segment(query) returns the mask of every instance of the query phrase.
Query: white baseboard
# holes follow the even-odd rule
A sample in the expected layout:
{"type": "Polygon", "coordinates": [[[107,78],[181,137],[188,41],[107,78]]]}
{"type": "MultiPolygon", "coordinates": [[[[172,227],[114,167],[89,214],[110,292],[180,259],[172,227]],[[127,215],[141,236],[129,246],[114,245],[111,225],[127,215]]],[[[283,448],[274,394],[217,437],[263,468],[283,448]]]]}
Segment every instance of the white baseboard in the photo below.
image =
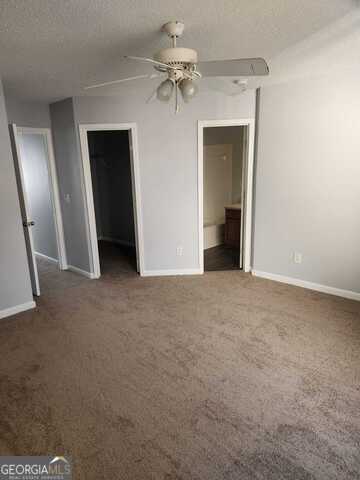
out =
{"type": "Polygon", "coordinates": [[[181,269],[175,270],[171,269],[167,270],[151,270],[143,271],[140,275],[144,277],[161,276],[168,276],[189,275],[198,275],[204,273],[198,268],[196,269],[181,269]]]}
{"type": "Polygon", "coordinates": [[[58,264],[58,260],[52,257],[50,257],[44,254],[37,252],[35,252],[35,255],[48,261],[54,263],[58,264]]]}
{"type": "Polygon", "coordinates": [[[0,319],[28,310],[36,307],[36,305],[35,301],[31,301],[26,303],[12,307],[6,309],[0,310],[0,319]]]}
{"type": "Polygon", "coordinates": [[[81,275],[91,279],[95,279],[97,278],[94,273],[86,271],[72,265],[68,265],[68,267],[67,269],[73,272],[81,275]]]}
{"type": "Polygon", "coordinates": [[[100,241],[104,241],[121,245],[129,247],[134,247],[135,249],[135,244],[132,243],[127,241],[111,237],[102,236],[97,239],[100,241]]]}
{"type": "Polygon", "coordinates": [[[255,276],[272,280],[279,282],[301,287],[312,290],[337,296],[354,300],[360,301],[360,293],[352,291],[340,289],[333,287],[315,283],[298,279],[277,274],[270,273],[256,270],[252,270],[252,274],[255,276]]]}

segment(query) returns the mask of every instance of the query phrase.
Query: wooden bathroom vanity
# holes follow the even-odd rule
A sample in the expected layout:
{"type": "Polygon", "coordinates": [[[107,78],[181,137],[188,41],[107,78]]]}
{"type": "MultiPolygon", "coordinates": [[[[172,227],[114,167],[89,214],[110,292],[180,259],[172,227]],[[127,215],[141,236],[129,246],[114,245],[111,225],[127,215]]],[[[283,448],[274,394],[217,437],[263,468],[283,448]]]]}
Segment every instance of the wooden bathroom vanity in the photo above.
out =
{"type": "Polygon", "coordinates": [[[231,247],[240,248],[240,241],[241,219],[241,204],[234,204],[232,205],[225,206],[225,229],[224,242],[226,246],[231,247]]]}

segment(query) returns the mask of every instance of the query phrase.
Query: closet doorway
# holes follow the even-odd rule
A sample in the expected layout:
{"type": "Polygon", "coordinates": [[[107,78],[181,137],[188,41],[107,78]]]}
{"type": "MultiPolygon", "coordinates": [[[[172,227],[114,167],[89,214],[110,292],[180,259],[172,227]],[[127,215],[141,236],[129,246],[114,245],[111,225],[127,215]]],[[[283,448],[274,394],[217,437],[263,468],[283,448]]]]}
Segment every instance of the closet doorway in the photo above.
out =
{"type": "Polygon", "coordinates": [[[94,278],[99,278],[101,274],[112,274],[135,271],[142,273],[143,257],[141,228],[140,193],[138,172],[136,130],[135,124],[118,124],[114,125],[79,125],[88,221],[88,236],[90,261],[94,278]]]}

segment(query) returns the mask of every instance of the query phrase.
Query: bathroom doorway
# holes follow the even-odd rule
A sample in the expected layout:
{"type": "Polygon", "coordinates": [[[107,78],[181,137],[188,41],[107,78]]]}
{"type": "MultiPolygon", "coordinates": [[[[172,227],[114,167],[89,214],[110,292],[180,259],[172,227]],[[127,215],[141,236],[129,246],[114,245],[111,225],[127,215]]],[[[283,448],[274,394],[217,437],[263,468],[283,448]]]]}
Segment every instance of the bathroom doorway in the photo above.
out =
{"type": "Polygon", "coordinates": [[[198,140],[199,144],[199,228],[200,234],[199,251],[201,271],[238,270],[250,271],[251,239],[251,213],[254,127],[253,120],[236,120],[234,121],[219,121],[199,122],[198,140]]]}

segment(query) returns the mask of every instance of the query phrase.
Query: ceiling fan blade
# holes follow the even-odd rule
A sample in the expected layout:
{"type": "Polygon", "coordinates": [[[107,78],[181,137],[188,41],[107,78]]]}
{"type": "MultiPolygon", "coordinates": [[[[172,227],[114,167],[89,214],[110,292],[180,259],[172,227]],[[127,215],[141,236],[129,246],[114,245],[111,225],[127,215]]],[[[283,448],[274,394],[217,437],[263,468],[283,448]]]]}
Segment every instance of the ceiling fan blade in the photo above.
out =
{"type": "Polygon", "coordinates": [[[151,95],[147,98],[146,102],[147,104],[151,103],[156,99],[157,95],[157,88],[155,88],[151,95]]]}
{"type": "Polygon", "coordinates": [[[157,61],[150,58],[145,57],[133,56],[124,56],[125,60],[126,59],[145,62],[160,66],[168,69],[179,70],[179,68],[160,62],[157,61]]]}
{"type": "Polygon", "coordinates": [[[162,76],[159,74],[144,74],[146,75],[141,75],[130,77],[120,79],[112,81],[102,83],[84,87],[85,90],[116,84],[134,80],[138,79],[142,79],[146,78],[151,79],[156,78],[162,76]]]}
{"type": "Polygon", "coordinates": [[[227,97],[237,97],[244,94],[246,91],[247,90],[233,91],[233,92],[220,89],[212,88],[209,89],[212,91],[214,91],[226,96],[227,97]]]}
{"type": "Polygon", "coordinates": [[[266,61],[262,58],[249,58],[247,59],[237,59],[212,61],[199,62],[198,67],[203,77],[224,76],[244,76],[269,75],[269,69],[266,61]]]}

